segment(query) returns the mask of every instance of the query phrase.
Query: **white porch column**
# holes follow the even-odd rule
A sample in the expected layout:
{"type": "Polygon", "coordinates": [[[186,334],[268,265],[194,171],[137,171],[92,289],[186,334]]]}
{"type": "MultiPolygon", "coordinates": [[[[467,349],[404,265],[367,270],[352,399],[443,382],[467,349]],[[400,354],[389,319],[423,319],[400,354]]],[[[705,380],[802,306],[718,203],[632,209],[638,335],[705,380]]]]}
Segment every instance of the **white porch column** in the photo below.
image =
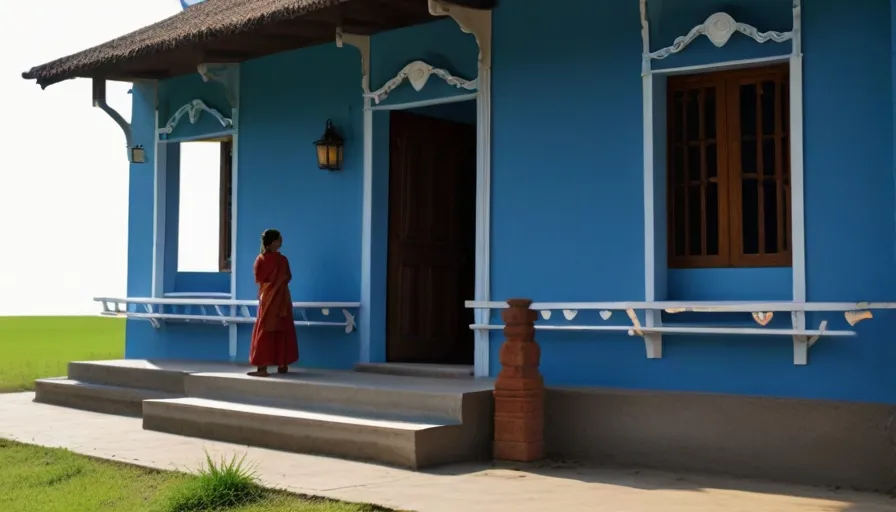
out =
{"type": "MultiPolygon", "coordinates": [[[[429,0],[429,12],[435,16],[448,16],[455,20],[463,32],[474,35],[479,48],[477,99],[477,156],[475,285],[474,292],[476,301],[488,301],[490,296],[490,221],[491,171],[491,61],[492,35],[492,10],[474,9],[456,5],[444,0],[429,0]]],[[[490,355],[489,331],[477,330],[474,335],[474,376],[489,377],[490,355]]],[[[474,314],[476,324],[487,324],[491,312],[486,309],[477,309],[474,314]]]]}

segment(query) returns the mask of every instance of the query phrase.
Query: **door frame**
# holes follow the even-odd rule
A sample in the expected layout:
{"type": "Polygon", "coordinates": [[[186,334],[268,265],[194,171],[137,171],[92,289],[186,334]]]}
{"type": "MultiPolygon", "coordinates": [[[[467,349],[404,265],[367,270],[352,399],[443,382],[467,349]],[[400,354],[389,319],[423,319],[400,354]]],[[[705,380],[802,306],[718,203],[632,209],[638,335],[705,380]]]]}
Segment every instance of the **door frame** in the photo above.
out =
{"type": "MultiPolygon", "coordinates": [[[[384,362],[386,353],[385,340],[385,284],[386,262],[384,246],[383,237],[381,224],[382,208],[375,209],[374,204],[388,203],[388,192],[373,183],[382,176],[374,176],[374,140],[382,142],[384,127],[374,121],[374,112],[380,110],[407,109],[439,104],[473,100],[477,103],[476,236],[474,301],[490,301],[490,239],[491,155],[491,45],[492,19],[490,10],[468,9],[437,0],[430,0],[430,10],[433,15],[452,17],[458,24],[460,30],[475,37],[479,50],[475,92],[402,104],[373,105],[370,96],[370,36],[365,36],[337,33],[337,44],[355,46],[361,54],[362,78],[362,89],[364,93],[363,132],[364,155],[361,257],[361,308],[359,312],[358,327],[360,339],[359,362],[384,362]]],[[[474,332],[474,376],[488,378],[490,371],[490,331],[479,329],[474,332]]],[[[480,325],[489,323],[490,314],[489,309],[475,309],[474,315],[475,322],[480,325]]],[[[384,133],[388,137],[388,124],[384,133]]]]}

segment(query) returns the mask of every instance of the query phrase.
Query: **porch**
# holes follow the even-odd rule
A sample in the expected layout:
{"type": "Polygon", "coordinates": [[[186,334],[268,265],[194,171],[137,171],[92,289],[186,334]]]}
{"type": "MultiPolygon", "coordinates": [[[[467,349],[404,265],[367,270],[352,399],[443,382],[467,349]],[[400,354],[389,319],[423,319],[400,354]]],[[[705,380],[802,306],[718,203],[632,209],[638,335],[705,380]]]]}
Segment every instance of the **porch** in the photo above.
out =
{"type": "MultiPolygon", "coordinates": [[[[234,364],[194,361],[127,360],[70,362],[67,376],[36,381],[36,402],[106,413],[141,417],[143,429],[281,450],[376,462],[413,469],[447,463],[490,458],[493,427],[493,381],[480,379],[432,378],[380,374],[376,368],[361,368],[357,371],[336,371],[303,369],[265,379],[247,377],[249,367],[234,364]]],[[[420,370],[410,367],[409,374],[420,370]]]]}

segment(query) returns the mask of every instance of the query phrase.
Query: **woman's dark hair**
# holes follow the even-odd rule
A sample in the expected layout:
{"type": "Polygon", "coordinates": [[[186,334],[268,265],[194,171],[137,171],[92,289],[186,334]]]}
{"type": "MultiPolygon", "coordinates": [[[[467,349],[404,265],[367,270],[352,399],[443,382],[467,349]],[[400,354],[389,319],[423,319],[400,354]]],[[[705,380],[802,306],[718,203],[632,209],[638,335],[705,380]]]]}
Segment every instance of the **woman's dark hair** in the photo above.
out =
{"type": "Polygon", "coordinates": [[[262,233],[261,238],[261,247],[260,251],[263,253],[270,245],[282,237],[279,231],[275,229],[267,229],[262,233]]]}

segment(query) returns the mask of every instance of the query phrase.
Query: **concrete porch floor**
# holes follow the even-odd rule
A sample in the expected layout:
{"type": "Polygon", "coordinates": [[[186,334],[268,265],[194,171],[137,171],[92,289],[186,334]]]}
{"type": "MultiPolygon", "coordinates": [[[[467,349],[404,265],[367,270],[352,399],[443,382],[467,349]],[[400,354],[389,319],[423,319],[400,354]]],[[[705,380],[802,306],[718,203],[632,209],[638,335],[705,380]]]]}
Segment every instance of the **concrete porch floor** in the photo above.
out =
{"type": "Polygon", "coordinates": [[[248,366],[237,364],[165,360],[113,360],[105,361],[70,361],[66,377],[37,379],[35,402],[111,414],[143,417],[142,429],[153,431],[293,452],[373,462],[414,469],[467,461],[484,460],[490,458],[493,420],[492,380],[484,379],[439,378],[350,371],[296,368],[284,375],[273,373],[269,378],[247,377],[248,366]]]}
{"type": "MultiPolygon", "coordinates": [[[[272,376],[266,382],[281,380],[300,382],[326,383],[338,386],[352,386],[375,387],[399,390],[408,389],[440,393],[457,392],[472,392],[494,389],[494,379],[432,379],[425,370],[430,366],[430,373],[437,376],[441,373],[446,373],[462,371],[466,367],[454,367],[442,365],[382,364],[359,366],[391,369],[397,371],[410,368],[419,370],[421,374],[396,378],[397,373],[383,371],[382,373],[353,371],[312,369],[298,367],[292,368],[287,375],[277,375],[271,367],[272,376]]],[[[256,368],[246,364],[198,361],[128,359],[85,361],[84,363],[122,370],[131,369],[206,375],[214,375],[237,379],[254,381],[259,379],[245,375],[256,368]]]]}
{"type": "Polygon", "coordinates": [[[34,393],[0,394],[0,437],[22,442],[66,448],[82,454],[160,469],[187,470],[198,468],[204,458],[204,449],[215,457],[247,454],[247,460],[256,464],[265,485],[297,492],[352,501],[368,502],[419,512],[542,511],[637,512],[655,511],[682,512],[715,511],[738,512],[774,511],[787,512],[896,512],[896,499],[874,494],[708,476],[678,474],[644,470],[588,467],[572,463],[548,462],[526,466],[507,464],[456,464],[431,471],[417,472],[323,457],[281,452],[142,430],[139,418],[122,417],[33,403],[34,393]]]}

